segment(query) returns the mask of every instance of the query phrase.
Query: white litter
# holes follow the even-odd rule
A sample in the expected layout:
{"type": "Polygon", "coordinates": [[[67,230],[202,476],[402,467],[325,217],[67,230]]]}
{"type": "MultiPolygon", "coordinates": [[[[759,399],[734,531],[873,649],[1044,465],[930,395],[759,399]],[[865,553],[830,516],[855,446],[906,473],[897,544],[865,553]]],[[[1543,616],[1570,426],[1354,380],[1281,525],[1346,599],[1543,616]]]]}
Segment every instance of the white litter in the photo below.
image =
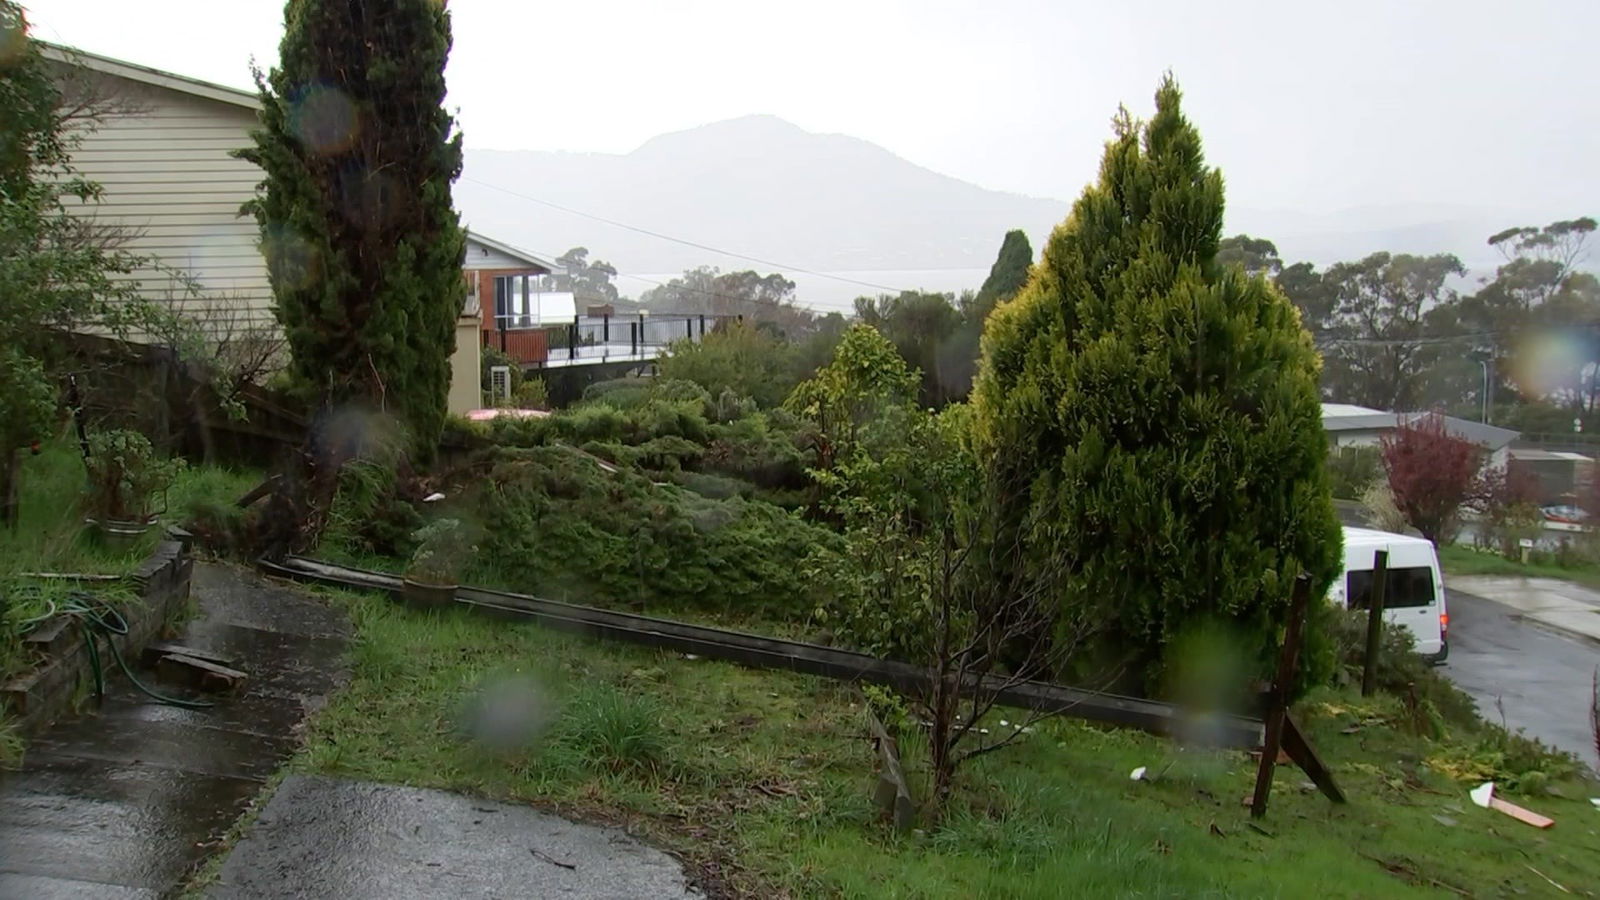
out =
{"type": "Polygon", "coordinates": [[[1143,780],[1148,767],[1141,766],[1134,769],[1129,778],[1136,781],[1143,780]]]}
{"type": "Polygon", "coordinates": [[[423,499],[423,502],[436,502],[445,498],[445,494],[438,492],[434,492],[423,499]]]}
{"type": "Polygon", "coordinates": [[[687,660],[698,660],[699,656],[692,654],[684,654],[683,658],[687,660]]]}

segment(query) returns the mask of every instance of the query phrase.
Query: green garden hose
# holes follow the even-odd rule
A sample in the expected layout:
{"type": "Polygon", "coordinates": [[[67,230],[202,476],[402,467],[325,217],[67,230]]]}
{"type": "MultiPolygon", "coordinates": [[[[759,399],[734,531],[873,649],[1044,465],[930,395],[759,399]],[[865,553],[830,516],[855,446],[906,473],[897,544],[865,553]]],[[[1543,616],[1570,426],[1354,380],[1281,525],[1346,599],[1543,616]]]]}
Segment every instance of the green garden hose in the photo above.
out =
{"type": "Polygon", "coordinates": [[[129,628],[126,620],[116,608],[101,598],[84,592],[74,591],[69,594],[67,600],[58,612],[77,619],[80,623],[94,679],[96,698],[104,698],[104,676],[97,637],[104,634],[112,655],[122,672],[138,690],[160,703],[187,709],[210,709],[214,704],[206,701],[188,700],[168,696],[157,692],[141,682],[128,665],[115,641],[116,637],[128,634],[129,628]]]}

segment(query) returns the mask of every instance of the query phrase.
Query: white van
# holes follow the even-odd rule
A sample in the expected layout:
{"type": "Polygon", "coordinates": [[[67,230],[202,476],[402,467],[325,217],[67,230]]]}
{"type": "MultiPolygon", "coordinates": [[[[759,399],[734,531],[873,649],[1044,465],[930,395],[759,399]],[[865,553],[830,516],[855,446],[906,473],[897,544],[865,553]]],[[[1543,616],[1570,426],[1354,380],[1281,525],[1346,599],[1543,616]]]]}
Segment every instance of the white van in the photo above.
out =
{"type": "Polygon", "coordinates": [[[1388,550],[1388,574],[1384,605],[1385,625],[1400,625],[1411,631],[1415,638],[1417,652],[1434,663],[1442,663],[1448,656],[1448,616],[1441,574],[1434,545],[1426,539],[1362,528],[1345,527],[1344,532],[1344,571],[1330,588],[1329,599],[1350,609],[1365,609],[1369,607],[1376,551],[1388,550]]]}

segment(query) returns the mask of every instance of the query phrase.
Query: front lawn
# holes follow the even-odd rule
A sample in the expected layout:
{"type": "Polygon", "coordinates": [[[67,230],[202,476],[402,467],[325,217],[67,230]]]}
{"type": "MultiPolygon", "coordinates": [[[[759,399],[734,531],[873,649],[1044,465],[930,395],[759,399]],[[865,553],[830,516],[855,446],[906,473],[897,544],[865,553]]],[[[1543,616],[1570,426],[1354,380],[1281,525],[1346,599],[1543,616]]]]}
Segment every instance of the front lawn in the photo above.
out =
{"type": "MultiPolygon", "coordinates": [[[[1600,787],[1566,774],[1558,760],[1527,761],[1527,750],[1484,727],[1452,726],[1434,738],[1438,718],[1394,698],[1366,701],[1330,690],[1303,702],[1300,715],[1352,801],[1339,807],[1308,789],[1294,767],[1281,768],[1268,818],[1252,824],[1243,805],[1255,770],[1245,753],[1180,747],[1157,737],[1060,720],[1044,723],[1018,746],[980,758],[961,774],[961,789],[944,823],[898,837],[880,823],[869,800],[875,761],[856,689],[835,682],[581,639],[455,611],[440,616],[408,612],[375,595],[329,594],[349,609],[358,629],[352,682],[315,718],[294,770],[457,790],[497,799],[521,800],[584,819],[621,823],[676,852],[718,894],[774,897],[1379,896],[1416,895],[1543,896],[1555,893],[1546,877],[1585,897],[1600,887],[1600,814],[1587,801],[1600,787]],[[1557,819],[1556,828],[1542,832],[1471,804],[1466,791],[1484,777],[1519,775],[1513,799],[1557,819]],[[1160,775],[1153,783],[1128,779],[1136,765],[1160,775]]],[[[920,770],[915,734],[901,736],[914,777],[920,770]]]]}

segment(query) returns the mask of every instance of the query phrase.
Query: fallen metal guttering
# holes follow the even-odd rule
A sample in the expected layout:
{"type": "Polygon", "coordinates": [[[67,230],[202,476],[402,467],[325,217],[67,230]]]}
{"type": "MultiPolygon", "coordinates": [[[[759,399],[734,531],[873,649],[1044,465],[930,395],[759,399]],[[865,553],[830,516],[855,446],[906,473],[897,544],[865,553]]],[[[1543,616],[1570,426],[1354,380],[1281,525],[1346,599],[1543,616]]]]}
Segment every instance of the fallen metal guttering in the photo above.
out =
{"type": "MultiPolygon", "coordinates": [[[[551,629],[694,654],[760,668],[793,671],[846,681],[884,684],[911,693],[926,691],[932,675],[922,667],[852,651],[559,602],[503,591],[465,586],[458,588],[456,602],[497,617],[533,621],[551,629]]],[[[1036,681],[1010,682],[991,675],[982,681],[983,689],[993,691],[999,705],[1060,714],[1230,747],[1253,748],[1261,745],[1262,721],[1240,716],[1213,716],[1200,719],[1171,704],[1036,681]]],[[[296,580],[391,592],[400,590],[402,580],[397,576],[291,556],[281,562],[259,561],[257,566],[266,574],[296,580]]]]}

